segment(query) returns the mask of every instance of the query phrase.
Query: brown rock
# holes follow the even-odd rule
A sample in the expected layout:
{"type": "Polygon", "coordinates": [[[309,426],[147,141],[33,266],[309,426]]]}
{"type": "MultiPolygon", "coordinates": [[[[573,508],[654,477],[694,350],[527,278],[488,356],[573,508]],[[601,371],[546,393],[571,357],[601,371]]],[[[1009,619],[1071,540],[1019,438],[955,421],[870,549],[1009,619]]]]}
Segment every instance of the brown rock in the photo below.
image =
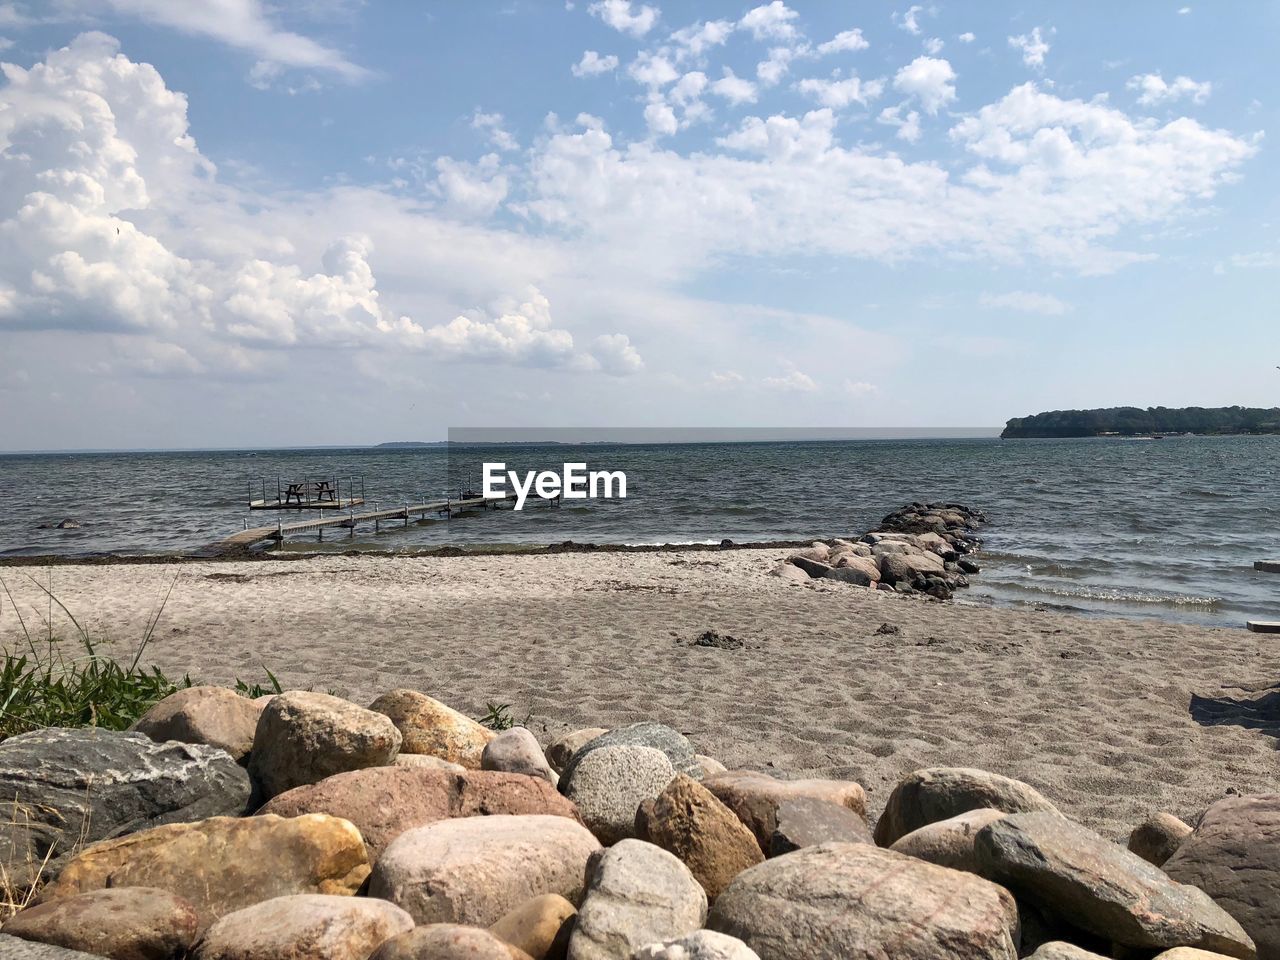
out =
{"type": "Polygon", "coordinates": [[[578,903],[584,887],[587,859],[601,846],[584,826],[566,817],[532,815],[520,816],[497,815],[446,820],[410,830],[393,840],[374,867],[369,886],[370,895],[385,898],[407,910],[421,924],[445,922],[488,926],[531,898],[552,892],[578,903]]]}
{"type": "Polygon", "coordinates": [[[526,901],[505,915],[489,928],[489,932],[505,942],[524,951],[533,960],[564,960],[577,911],[573,904],[558,894],[546,894],[526,901]]]}
{"type": "Polygon", "coordinates": [[[965,812],[949,819],[928,824],[898,839],[889,849],[942,866],[974,873],[979,872],[974,850],[976,834],[985,826],[1006,816],[1002,811],[986,808],[965,812]]]}
{"type": "Polygon", "coordinates": [[[1180,947],[1159,953],[1153,960],[1231,960],[1227,955],[1186,947],[1180,947]]]}
{"type": "Polygon", "coordinates": [[[1176,851],[1184,839],[1191,834],[1192,828],[1176,817],[1167,813],[1157,813],[1132,831],[1127,849],[1156,866],[1162,866],[1176,851]]]}
{"type": "Polygon", "coordinates": [[[336,697],[312,692],[292,691],[274,697],[265,705],[258,723],[249,764],[249,771],[264,798],[347,771],[390,764],[400,746],[400,734],[385,716],[336,697]]]}
{"type": "Polygon", "coordinates": [[[174,741],[215,746],[224,750],[239,762],[243,762],[251,750],[259,717],[264,705],[241,696],[229,688],[214,686],[196,686],[178,691],[158,702],[130,727],[157,742],[174,741]]]}
{"type": "Polygon", "coordinates": [[[1254,940],[1260,960],[1280,960],[1280,793],[1228,798],[1211,805],[1196,828],[1164,865],[1164,870],[1175,880],[1201,888],[1240,923],[1254,940]]]}
{"type": "Polygon", "coordinates": [[[1042,945],[1030,955],[1029,960],[1108,960],[1108,958],[1063,941],[1054,941],[1042,945]]]}
{"type": "Polygon", "coordinates": [[[309,894],[274,898],[226,915],[211,926],[200,941],[194,960],[364,960],[387,939],[414,929],[413,919],[400,908],[384,901],[366,898],[309,894]]]}
{"type": "Polygon", "coordinates": [[[827,842],[872,843],[870,829],[862,816],[839,804],[810,797],[785,797],[778,801],[775,813],[776,824],[771,836],[767,856],[774,857],[827,842]]]}
{"type": "Polygon", "coordinates": [[[456,775],[445,770],[384,766],[335,775],[313,784],[296,788],[274,797],[258,813],[292,817],[307,813],[323,813],[349,820],[358,828],[368,847],[370,860],[375,862],[389,843],[406,830],[444,819],[497,814],[539,814],[577,818],[576,807],[547,781],[516,774],[468,770],[456,775]]]}
{"type": "Polygon", "coordinates": [[[678,774],[659,796],[640,805],[636,814],[636,833],[639,838],[667,850],[683,861],[710,899],[714,899],[738,873],[764,859],[754,836],[728,807],[722,803],[705,787],[686,775],[678,774]]]}
{"type": "Polygon", "coordinates": [[[545,752],[550,765],[557,774],[562,774],[575,753],[587,743],[603,734],[608,732],[607,728],[593,727],[576,730],[564,735],[548,746],[545,752]]]}
{"type": "Polygon", "coordinates": [[[449,923],[435,923],[420,927],[387,941],[372,954],[367,960],[529,960],[529,956],[518,948],[506,943],[489,932],[479,928],[449,923]]]}
{"type": "Polygon", "coordinates": [[[24,939],[120,960],[167,960],[184,955],[196,938],[198,921],[195,909],[188,901],[165,890],[146,887],[127,887],[118,889],[98,890],[37,904],[18,913],[4,925],[4,933],[24,939]]]}
{"type": "Polygon", "coordinates": [[[874,839],[879,846],[888,847],[901,837],[927,824],[947,819],[970,810],[988,808],[1010,813],[1043,811],[1056,813],[1056,807],[1033,787],[1007,777],[972,768],[937,767],[918,770],[904,777],[894,789],[875,828],[874,839]]]}
{"type": "Polygon", "coordinates": [[[397,753],[390,766],[401,767],[426,768],[438,770],[443,770],[459,774],[467,769],[459,764],[449,762],[440,758],[425,754],[397,753]]]}
{"type": "Polygon", "coordinates": [[[344,819],[317,814],[288,819],[275,816],[239,818],[217,817],[193,823],[167,825],[91,846],[72,859],[41,895],[44,902],[94,890],[118,887],[145,886],[167,890],[192,902],[202,929],[224,915],[267,899],[297,893],[354,894],[369,873],[368,853],[356,827],[344,819]]]}
{"type": "Polygon", "coordinates": [[[402,736],[401,751],[407,753],[429,754],[471,769],[480,769],[483,749],[497,734],[470,718],[422,693],[406,689],[397,689],[381,696],[369,708],[390,718],[402,736]]]}
{"type": "Polygon", "coordinates": [[[783,781],[755,771],[730,771],[704,779],[703,784],[753,832],[763,852],[770,850],[772,836],[777,826],[777,806],[782,799],[797,797],[808,797],[839,804],[866,818],[866,796],[862,786],[850,781],[814,779],[783,781]]]}
{"type": "Polygon", "coordinates": [[[722,773],[727,772],[727,768],[719,761],[711,757],[700,754],[695,754],[695,759],[702,771],[702,779],[722,773]]]}

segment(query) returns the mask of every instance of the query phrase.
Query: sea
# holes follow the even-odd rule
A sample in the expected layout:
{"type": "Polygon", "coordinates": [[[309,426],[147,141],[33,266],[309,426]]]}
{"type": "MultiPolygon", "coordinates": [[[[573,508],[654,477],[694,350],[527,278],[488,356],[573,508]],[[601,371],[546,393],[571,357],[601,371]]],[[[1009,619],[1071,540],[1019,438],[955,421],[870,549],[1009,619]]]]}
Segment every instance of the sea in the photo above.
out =
{"type": "Polygon", "coordinates": [[[1180,437],[1158,439],[856,439],[817,441],[446,446],[0,455],[0,564],[7,558],[132,556],[192,552],[246,528],[289,522],[299,515],[248,510],[250,499],[275,499],[279,483],[322,478],[364,491],[365,510],[384,509],[481,490],[483,463],[506,463],[507,469],[560,471],[566,461],[627,474],[627,498],[565,500],[555,507],[533,497],[522,511],[482,511],[403,524],[397,521],[294,537],[279,547],[282,552],[369,551],[410,553],[445,546],[522,549],[557,543],[635,544],[746,543],[857,536],[908,501],[959,502],[987,513],[980,572],[963,601],[1044,607],[1094,615],[1147,617],[1238,628],[1248,619],[1280,620],[1280,577],[1254,571],[1255,560],[1280,558],[1280,436],[1180,437]],[[73,529],[41,529],[66,518],[80,523],[73,529]]]}

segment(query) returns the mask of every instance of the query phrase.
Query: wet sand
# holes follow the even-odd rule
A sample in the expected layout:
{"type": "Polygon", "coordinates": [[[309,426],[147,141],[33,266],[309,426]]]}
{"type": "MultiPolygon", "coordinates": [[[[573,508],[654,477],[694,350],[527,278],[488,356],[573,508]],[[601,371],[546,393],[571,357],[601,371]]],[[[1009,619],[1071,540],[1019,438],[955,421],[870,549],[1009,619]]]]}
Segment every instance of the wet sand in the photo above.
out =
{"type": "MultiPolygon", "coordinates": [[[[331,691],[363,703],[389,688],[414,687],[476,717],[491,703],[506,703],[545,743],[568,729],[653,719],[672,725],[722,763],[781,775],[850,778],[862,783],[877,814],[899,776],[924,765],[974,766],[1020,778],[1038,787],[1071,815],[1118,840],[1150,813],[1164,809],[1186,819],[1231,790],[1246,793],[1274,790],[1280,726],[1280,651],[1265,635],[1144,620],[1110,620],[958,602],[940,603],[827,582],[790,583],[769,573],[788,550],[773,548],[718,552],[592,553],[471,557],[328,556],[282,562],[75,565],[0,570],[31,628],[43,630],[49,600],[28,578],[52,579],[53,592],[95,635],[111,637],[116,656],[129,656],[164,594],[174,585],[145,661],[203,682],[265,681],[264,665],[287,686],[331,691]],[[708,629],[743,641],[739,648],[701,647],[692,642],[708,629]]],[[[9,649],[22,640],[13,608],[0,597],[0,642],[9,649]]],[[[64,616],[54,607],[55,630],[69,635],[64,616]]]]}

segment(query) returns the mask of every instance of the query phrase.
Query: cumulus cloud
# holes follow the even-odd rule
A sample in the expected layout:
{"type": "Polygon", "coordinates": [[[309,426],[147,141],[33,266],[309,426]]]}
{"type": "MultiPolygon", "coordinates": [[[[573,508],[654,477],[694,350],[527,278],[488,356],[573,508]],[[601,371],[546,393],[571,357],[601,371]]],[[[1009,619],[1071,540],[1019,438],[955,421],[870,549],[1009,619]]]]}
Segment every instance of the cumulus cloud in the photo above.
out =
{"type": "Polygon", "coordinates": [[[639,353],[631,343],[629,337],[623,334],[609,334],[597,337],[593,342],[592,357],[604,372],[617,376],[626,376],[638,373],[644,369],[644,363],[639,353]]]}
{"type": "Polygon", "coordinates": [[[797,90],[815,99],[824,106],[836,109],[842,109],[854,103],[864,104],[880,96],[883,90],[883,82],[876,80],[864,82],[857,75],[846,78],[827,80],[812,78],[803,79],[796,84],[797,90]]]}
{"type": "Polygon", "coordinates": [[[839,52],[854,52],[867,49],[870,45],[863,35],[861,29],[854,29],[840,32],[830,40],[818,45],[817,50],[820,55],[826,55],[839,52]]]}
{"type": "Polygon", "coordinates": [[[1165,81],[1160,72],[1133,76],[1126,85],[1129,89],[1139,91],[1138,103],[1148,106],[1188,99],[1197,104],[1205,103],[1212,91],[1212,83],[1208,81],[1197,82],[1186,76],[1178,76],[1171,82],[1165,81]]]}
{"type": "Polygon", "coordinates": [[[772,0],[772,2],[755,7],[742,16],[738,24],[742,28],[750,31],[756,41],[772,40],[789,40],[798,36],[798,30],[793,22],[799,17],[796,11],[786,6],[783,0],[772,0]]]}
{"type": "Polygon", "coordinates": [[[931,56],[935,56],[941,52],[945,47],[945,43],[939,38],[934,37],[926,40],[923,45],[926,52],[931,56]]]}
{"type": "Polygon", "coordinates": [[[1037,70],[1043,69],[1046,56],[1050,50],[1050,44],[1043,38],[1041,29],[1038,25],[1027,34],[1007,37],[1010,46],[1020,51],[1024,65],[1037,70]]]}
{"type": "Polygon", "coordinates": [[[785,375],[766,377],[760,382],[767,388],[783,392],[798,393],[811,393],[818,390],[818,384],[812,377],[797,369],[792,368],[785,375]]]}
{"type": "Polygon", "coordinates": [[[983,293],[979,301],[980,305],[986,308],[1008,310],[1052,316],[1063,316],[1070,308],[1068,304],[1056,296],[1041,293],[1022,291],[1011,291],[1000,294],[983,293]]]}
{"type": "Polygon", "coordinates": [[[508,176],[502,171],[500,158],[495,154],[488,154],[475,163],[456,160],[450,157],[439,157],[434,164],[437,174],[435,189],[446,202],[446,210],[454,214],[476,217],[490,216],[507,197],[509,188],[508,176]]]}
{"type": "Polygon", "coordinates": [[[918,112],[913,110],[904,114],[905,104],[900,104],[895,106],[884,108],[877,118],[878,122],[887,125],[897,127],[896,136],[910,143],[918,142],[921,135],[920,116],[918,112]]]}
{"type": "Polygon", "coordinates": [[[764,87],[771,87],[777,85],[788,72],[791,61],[797,57],[797,51],[791,47],[777,47],[770,49],[768,59],[758,62],[756,70],[757,78],[764,87]]]}
{"type": "Polygon", "coordinates": [[[673,82],[680,77],[680,73],[665,55],[659,52],[643,51],[628,67],[628,73],[637,82],[648,87],[657,88],[673,82]]]}
{"type": "Polygon", "coordinates": [[[959,42],[967,44],[972,43],[976,40],[976,35],[972,32],[967,31],[958,35],[957,39],[959,42]]]}
{"type": "Polygon", "coordinates": [[[724,66],[722,78],[713,82],[709,86],[710,91],[735,105],[744,103],[755,102],[757,98],[757,90],[755,84],[744,78],[737,77],[730,68],[724,66]]]}
{"type": "Polygon", "coordinates": [[[600,0],[589,5],[589,12],[617,31],[637,37],[643,37],[655,26],[661,13],[657,8],[644,4],[636,6],[629,0],[600,0]]]}
{"type": "Polygon", "coordinates": [[[956,75],[948,60],[921,56],[899,70],[894,77],[893,86],[906,95],[915,97],[927,113],[933,115],[956,98],[955,81],[956,75]]]}
{"type": "Polygon", "coordinates": [[[878,393],[878,387],[874,384],[863,381],[854,381],[847,378],[844,382],[843,387],[846,394],[856,397],[865,397],[878,393]]]}
{"type": "Polygon", "coordinates": [[[614,71],[620,63],[616,55],[607,55],[602,57],[596,50],[586,50],[579,62],[571,67],[572,74],[578,78],[596,76],[614,71]]]}
{"type": "Polygon", "coordinates": [[[686,57],[700,58],[710,49],[724,44],[735,29],[735,24],[727,20],[712,21],[696,23],[671,33],[670,40],[679,47],[678,59],[682,60],[686,57]]]}
{"type": "Polygon", "coordinates": [[[503,127],[504,119],[502,113],[487,113],[477,110],[472,116],[472,128],[485,132],[491,144],[498,149],[504,151],[513,151],[519,149],[519,145],[515,138],[503,127]]]}
{"type": "Polygon", "coordinates": [[[923,7],[919,5],[912,5],[905,12],[899,13],[895,12],[893,16],[894,22],[902,29],[914,35],[918,35],[922,32],[918,22],[919,13],[923,12],[923,7]]]}

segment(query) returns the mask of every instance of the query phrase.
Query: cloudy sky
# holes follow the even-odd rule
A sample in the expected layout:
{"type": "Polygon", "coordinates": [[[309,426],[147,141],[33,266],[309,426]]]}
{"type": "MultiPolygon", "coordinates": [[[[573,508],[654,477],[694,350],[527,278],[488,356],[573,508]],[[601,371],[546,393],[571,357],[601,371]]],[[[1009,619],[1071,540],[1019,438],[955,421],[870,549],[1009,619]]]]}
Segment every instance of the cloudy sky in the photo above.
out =
{"type": "Polygon", "coordinates": [[[975,426],[1051,408],[1124,404],[1280,404],[1275,308],[1280,283],[1279,168],[1265,134],[1277,127],[1275,47],[1280,4],[1100,3],[665,2],[529,0],[431,4],[397,0],[0,0],[0,449],[355,443],[442,437],[449,426],[975,426]]]}

